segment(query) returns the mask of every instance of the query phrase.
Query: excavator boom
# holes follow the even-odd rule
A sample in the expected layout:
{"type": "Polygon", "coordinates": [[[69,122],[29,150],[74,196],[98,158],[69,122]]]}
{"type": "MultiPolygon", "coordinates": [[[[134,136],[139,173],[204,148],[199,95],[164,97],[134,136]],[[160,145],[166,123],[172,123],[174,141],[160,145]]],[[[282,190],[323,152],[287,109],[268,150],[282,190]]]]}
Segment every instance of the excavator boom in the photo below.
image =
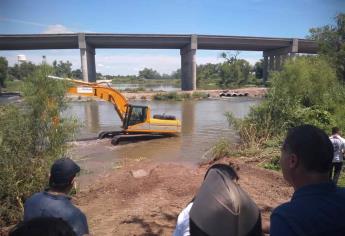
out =
{"type": "Polygon", "coordinates": [[[110,102],[114,105],[114,107],[122,122],[124,120],[128,103],[126,99],[120,92],[113,88],[104,86],[100,84],[96,83],[90,83],[77,80],[67,79],[75,85],[69,88],[68,93],[80,95],[84,96],[88,96],[97,97],[103,100],[110,102]]]}

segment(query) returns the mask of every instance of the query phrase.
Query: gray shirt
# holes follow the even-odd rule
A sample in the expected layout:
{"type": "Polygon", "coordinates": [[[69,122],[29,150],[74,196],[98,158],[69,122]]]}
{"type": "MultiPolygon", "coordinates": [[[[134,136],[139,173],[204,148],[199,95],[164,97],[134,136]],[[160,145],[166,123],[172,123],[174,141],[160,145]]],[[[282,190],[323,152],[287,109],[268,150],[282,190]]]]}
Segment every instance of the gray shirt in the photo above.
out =
{"type": "Polygon", "coordinates": [[[332,135],[330,138],[331,141],[333,146],[334,151],[333,158],[333,162],[342,162],[343,160],[343,152],[345,148],[345,140],[341,137],[338,135],[332,135]]]}
{"type": "Polygon", "coordinates": [[[78,236],[84,235],[89,233],[87,221],[86,216],[76,207],[72,204],[69,197],[64,195],[54,195],[47,192],[41,192],[35,194],[26,200],[24,207],[24,222],[38,217],[50,217],[61,218],[67,222],[71,226],[78,236]]]}

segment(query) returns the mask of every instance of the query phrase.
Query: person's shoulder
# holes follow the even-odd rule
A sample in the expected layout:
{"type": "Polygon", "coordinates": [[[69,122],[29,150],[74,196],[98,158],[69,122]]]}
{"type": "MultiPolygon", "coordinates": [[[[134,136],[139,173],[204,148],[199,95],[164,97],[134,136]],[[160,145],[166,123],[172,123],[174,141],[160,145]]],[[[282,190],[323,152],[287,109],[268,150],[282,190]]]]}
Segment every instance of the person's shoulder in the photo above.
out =
{"type": "Polygon", "coordinates": [[[337,187],[336,189],[336,193],[342,197],[344,198],[344,202],[345,200],[345,188],[343,187],[337,187]]]}
{"type": "Polygon", "coordinates": [[[272,214],[278,214],[280,215],[286,212],[291,210],[293,208],[293,204],[292,206],[291,202],[287,202],[285,203],[284,203],[278,206],[273,210],[272,214]]]}
{"type": "Polygon", "coordinates": [[[69,201],[66,201],[65,204],[66,204],[65,209],[66,213],[72,217],[86,217],[84,213],[76,206],[69,201]]]}
{"type": "Polygon", "coordinates": [[[35,193],[27,199],[26,199],[25,203],[30,203],[30,202],[38,200],[44,197],[44,193],[42,192],[38,192],[36,193],[35,193]]]}

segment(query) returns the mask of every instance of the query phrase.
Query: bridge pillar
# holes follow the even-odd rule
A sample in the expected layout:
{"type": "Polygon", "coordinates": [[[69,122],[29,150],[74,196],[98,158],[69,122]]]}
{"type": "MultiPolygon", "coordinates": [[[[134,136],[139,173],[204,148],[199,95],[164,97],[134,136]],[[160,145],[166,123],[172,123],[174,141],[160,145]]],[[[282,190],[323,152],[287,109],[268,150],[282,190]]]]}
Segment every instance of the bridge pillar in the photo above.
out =
{"type": "Polygon", "coordinates": [[[274,60],[274,55],[273,55],[269,57],[269,71],[273,71],[274,69],[274,62],[275,58],[274,60]]]}
{"type": "Polygon", "coordinates": [[[86,82],[96,82],[96,75],[95,54],[95,49],[89,45],[87,43],[85,39],[85,34],[81,33],[79,34],[78,35],[78,42],[80,51],[81,59],[81,67],[83,76],[83,80],[86,82]]]}
{"type": "Polygon", "coordinates": [[[197,40],[197,36],[192,34],[191,39],[191,43],[181,49],[180,48],[181,62],[181,89],[184,91],[196,90],[196,60],[197,40]]]}
{"type": "Polygon", "coordinates": [[[281,55],[276,55],[275,58],[275,68],[273,69],[280,71],[281,69],[281,55]]]}
{"type": "Polygon", "coordinates": [[[263,83],[266,84],[268,77],[268,56],[264,56],[263,67],[263,83]]]}

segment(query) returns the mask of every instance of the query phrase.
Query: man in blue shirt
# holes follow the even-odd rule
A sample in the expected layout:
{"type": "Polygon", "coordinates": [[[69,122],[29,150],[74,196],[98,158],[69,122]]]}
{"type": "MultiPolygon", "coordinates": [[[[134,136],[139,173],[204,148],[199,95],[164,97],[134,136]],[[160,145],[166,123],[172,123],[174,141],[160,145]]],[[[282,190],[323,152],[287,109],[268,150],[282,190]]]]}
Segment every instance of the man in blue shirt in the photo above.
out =
{"type": "Polygon", "coordinates": [[[291,129],[288,133],[282,147],[282,151],[280,163],[285,180],[291,184],[295,191],[290,201],[279,206],[274,210],[271,216],[271,221],[270,236],[304,235],[317,236],[336,236],[345,235],[345,225],[344,221],[345,211],[345,189],[339,188],[329,180],[329,175],[331,168],[333,156],[333,147],[328,137],[325,132],[311,125],[304,125],[291,129]]]}
{"type": "Polygon", "coordinates": [[[71,203],[71,199],[68,195],[73,186],[75,176],[80,170],[79,166],[69,158],[61,158],[54,163],[51,169],[49,184],[49,190],[35,194],[26,200],[24,207],[24,221],[28,221],[35,218],[42,217],[49,217],[60,218],[66,221],[73,229],[78,236],[85,235],[89,233],[86,216],[76,207],[71,203]]]}

